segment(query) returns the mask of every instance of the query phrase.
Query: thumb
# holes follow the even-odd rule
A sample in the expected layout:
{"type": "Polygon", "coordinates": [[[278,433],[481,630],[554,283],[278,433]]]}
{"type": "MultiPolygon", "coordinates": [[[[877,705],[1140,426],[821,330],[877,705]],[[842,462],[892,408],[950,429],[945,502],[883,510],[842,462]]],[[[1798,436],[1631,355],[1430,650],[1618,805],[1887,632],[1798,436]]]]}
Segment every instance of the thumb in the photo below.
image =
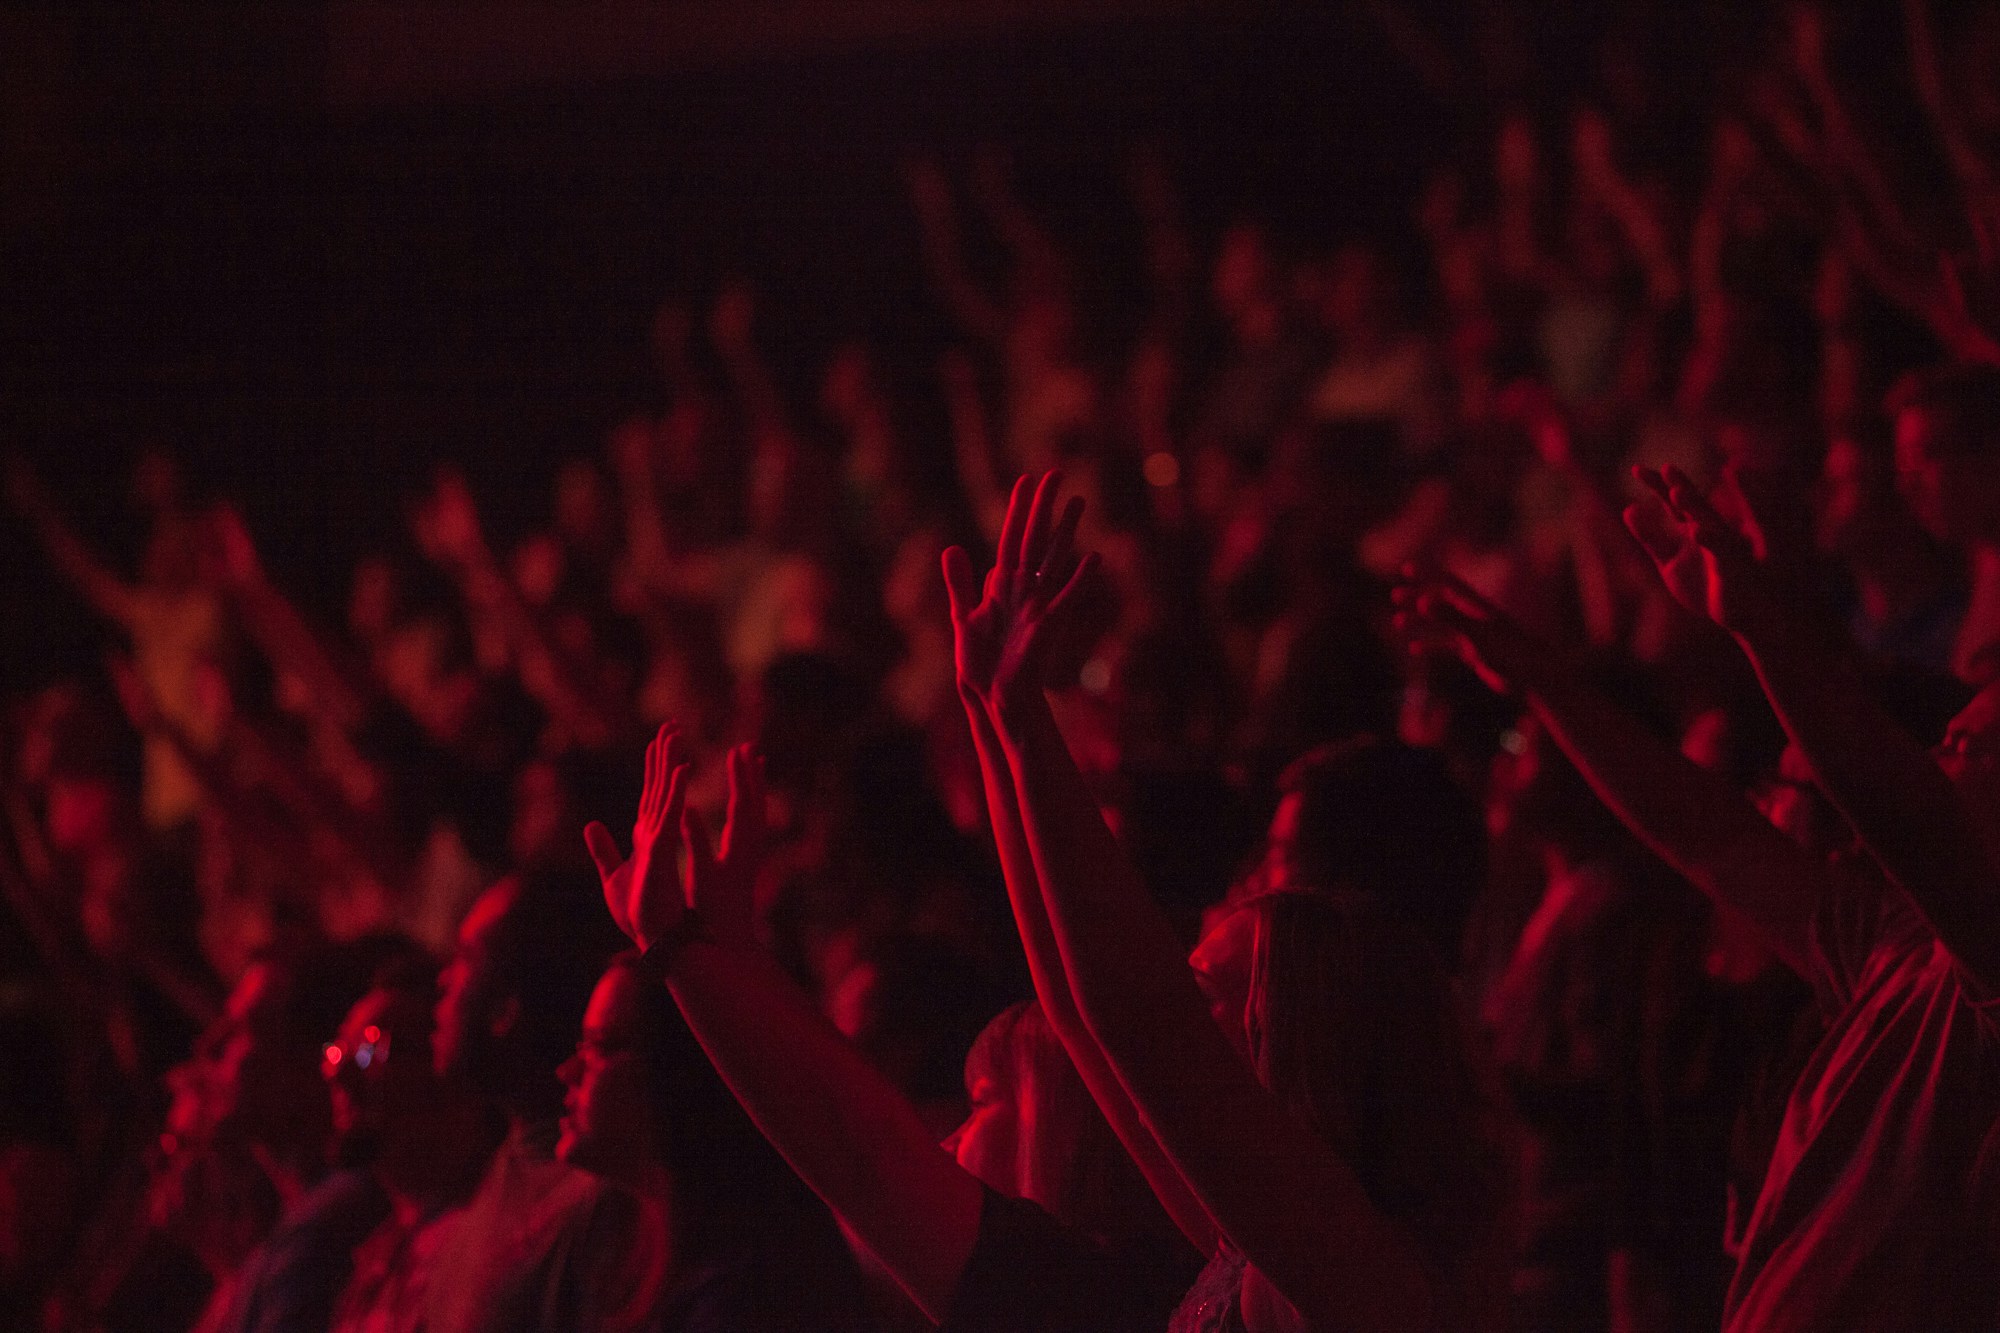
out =
{"type": "Polygon", "coordinates": [[[602,822],[592,821],[584,828],[584,840],[602,881],[608,883],[617,870],[623,865],[625,859],[619,850],[615,837],[602,822]]]}
{"type": "Polygon", "coordinates": [[[979,601],[979,588],[970,558],[962,547],[954,545],[944,551],[942,557],[942,569],[950,605],[950,613],[954,621],[962,621],[979,601]]]}
{"type": "Polygon", "coordinates": [[[1667,514],[1662,504],[1657,501],[1645,500],[1627,506],[1622,515],[1625,526],[1655,564],[1665,565],[1677,555],[1682,545],[1682,536],[1667,514]]]}

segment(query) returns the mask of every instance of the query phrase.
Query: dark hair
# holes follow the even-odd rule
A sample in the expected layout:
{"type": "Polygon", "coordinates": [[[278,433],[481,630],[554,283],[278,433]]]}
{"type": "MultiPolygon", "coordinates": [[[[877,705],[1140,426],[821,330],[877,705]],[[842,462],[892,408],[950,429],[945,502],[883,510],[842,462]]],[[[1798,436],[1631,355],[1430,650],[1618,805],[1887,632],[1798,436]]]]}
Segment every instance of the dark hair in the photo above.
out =
{"type": "Polygon", "coordinates": [[[496,991],[519,999],[518,1058],[526,1060],[533,1070],[547,1072],[552,1096],[556,1070],[573,1050],[591,994],[608,961],[628,944],[606,913],[592,870],[552,864],[527,868],[511,881],[511,898],[489,941],[490,959],[496,991]]]}
{"type": "Polygon", "coordinates": [[[1378,901],[1384,909],[1419,926],[1444,958],[1454,956],[1470,903],[1484,877],[1485,837],[1481,814],[1472,798],[1453,780],[1443,755],[1366,735],[1314,749],[1288,767],[1279,778],[1279,792],[1302,800],[1289,852],[1298,887],[1359,893],[1378,901]]]}
{"type": "Polygon", "coordinates": [[[334,1035],[348,1012],[374,984],[378,974],[430,957],[415,940],[395,932],[378,932],[345,942],[333,942],[302,934],[284,937],[257,955],[253,961],[269,966],[279,989],[278,1024],[286,1042],[314,1050],[334,1035]]]}
{"type": "Polygon", "coordinates": [[[1381,901],[1350,893],[1272,892],[1245,905],[1258,915],[1246,1025],[1260,1082],[1301,1116],[1354,1167],[1374,1204],[1411,1229],[1432,1256],[1464,1255],[1477,1247],[1500,1194],[1498,1164],[1460,1017],[1437,954],[1419,930],[1390,914],[1381,901]]]}
{"type": "Polygon", "coordinates": [[[1892,415],[1908,410],[1920,410],[1936,418],[1944,446],[1955,451],[1984,454],[2000,452],[2000,368],[1971,364],[1951,364],[1907,373],[1898,380],[1885,399],[1885,410],[1892,415]]]}
{"type": "Polygon", "coordinates": [[[1143,1178],[1094,1101],[1037,1001],[1026,999],[999,1012],[979,1034],[965,1060],[968,1085],[977,1066],[993,1072],[1009,1084],[1022,1111],[1021,1132],[1032,1139],[1025,1194],[1065,1224],[1109,1242],[1151,1230],[1164,1233],[1169,1225],[1143,1178]],[[1034,1088],[1034,1101],[1027,1101],[1029,1087],[1034,1088]]]}

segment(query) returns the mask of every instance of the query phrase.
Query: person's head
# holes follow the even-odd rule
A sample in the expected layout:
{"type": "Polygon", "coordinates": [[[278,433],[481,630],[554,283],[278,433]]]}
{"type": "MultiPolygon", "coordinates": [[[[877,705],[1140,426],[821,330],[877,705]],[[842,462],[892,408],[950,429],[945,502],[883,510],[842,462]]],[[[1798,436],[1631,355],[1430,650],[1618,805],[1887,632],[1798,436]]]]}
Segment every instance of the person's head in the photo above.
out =
{"type": "Polygon", "coordinates": [[[665,1164],[658,1118],[666,1108],[656,1105],[649,1068],[653,1056],[648,1047],[656,1026],[647,1013],[648,990],[664,990],[621,960],[604,972],[591,995],[575,1050],[557,1071],[566,1091],[564,1113],[556,1150],[560,1158],[592,1173],[636,1183],[645,1167],[665,1164]]]}
{"type": "Polygon", "coordinates": [[[942,1113],[944,1125],[956,1118],[964,1058],[985,1023],[1000,1005],[989,970],[960,944],[937,937],[895,933],[862,938],[846,967],[828,979],[824,1007],[835,1026],[886,1076],[921,1107],[942,1113]]]}
{"type": "Polygon", "coordinates": [[[1165,1218],[1089,1093],[1037,1002],[1026,1000],[1000,1012],[982,1031],[965,1059],[964,1080],[970,1109],[966,1120],[943,1143],[962,1167],[1001,1194],[1031,1200],[1068,1225],[1108,1239],[1159,1228],[1165,1218]]]}
{"type": "Polygon", "coordinates": [[[592,989],[606,962],[624,943],[602,907],[600,893],[588,869],[548,865],[502,880],[479,896],[461,924],[454,954],[441,976],[435,1016],[434,1059],[439,1074],[465,1078],[518,1120],[540,1119],[556,1112],[562,1093],[554,1072],[570,1053],[592,989]]]}
{"type": "Polygon", "coordinates": [[[331,1124],[328,1097],[318,1074],[322,1047],[379,966],[416,948],[401,937],[383,935],[338,945],[316,940],[285,941],[257,956],[237,980],[222,1015],[202,1037],[194,1061],[202,1067],[198,1087],[210,1100],[209,1121],[280,1159],[320,1161],[331,1124]]]}
{"type": "Polygon", "coordinates": [[[717,1191],[758,1189],[787,1173],[710,1064],[666,988],[642,969],[637,952],[628,951],[613,959],[594,987],[573,1052],[558,1071],[566,1092],[556,1154],[571,1165],[641,1189],[650,1177],[663,1173],[672,1180],[677,1204],[727,1203],[717,1191]]]}
{"type": "Polygon", "coordinates": [[[1488,1198],[1495,1185],[1487,1142],[1480,1126],[1477,1093],[1436,951],[1409,922],[1397,920],[1363,895],[1297,888],[1271,890],[1225,903],[1189,959],[1219,1025],[1263,1085],[1352,1163],[1375,1204],[1455,1246],[1478,1224],[1466,1201],[1488,1198]]]}
{"type": "Polygon", "coordinates": [[[2000,678],[1986,684],[1947,726],[1943,740],[1932,753],[1954,785],[1991,845],[2000,850],[2000,678]]]}
{"type": "Polygon", "coordinates": [[[1418,1127],[1441,1118],[1451,1123],[1427,1140],[1433,1144],[1462,1134],[1467,1160],[1456,1164],[1483,1178],[1483,1142],[1472,1125],[1472,1085],[1449,1011],[1444,961],[1455,958],[1464,911],[1483,874],[1483,837],[1476,805],[1452,784],[1438,756],[1364,738],[1315,751],[1286,775],[1264,866],[1234,887],[1188,959],[1218,1023],[1266,1087],[1290,1105],[1336,1147],[1368,1163],[1362,1177],[1380,1203],[1415,1180],[1439,1199],[1450,1193],[1447,1165],[1415,1161],[1425,1137],[1418,1127]],[[1365,1084],[1354,1083],[1356,1071],[1371,1071],[1365,1084]]]}
{"type": "Polygon", "coordinates": [[[380,974],[322,1047],[321,1072],[329,1091],[338,1160],[350,1165],[366,1164],[385,1152],[398,1132],[421,1131],[435,1109],[437,1081],[430,1049],[438,965],[428,957],[416,956],[380,974]]]}
{"type": "Polygon", "coordinates": [[[1438,945],[1440,958],[1454,957],[1465,913],[1484,872],[1484,837],[1477,806],[1454,781],[1444,758],[1437,753],[1364,736],[1317,748],[1292,764],[1279,778],[1280,799],[1269,828],[1267,856],[1259,884],[1244,886],[1250,894],[1272,887],[1361,894],[1379,903],[1387,912],[1418,925],[1438,945]]]}
{"type": "Polygon", "coordinates": [[[379,964],[402,945],[391,936],[337,945],[315,940],[287,941],[260,954],[236,981],[223,1013],[202,1037],[193,1056],[166,1076],[169,1105],[149,1188],[155,1222],[185,1237],[206,1255],[235,1256],[275,1220],[279,1200],[270,1173],[285,1170],[309,1181],[327,1162],[331,1127],[329,1099],[318,1073],[322,1046],[379,964]]]}
{"type": "Polygon", "coordinates": [[[2000,545],[2000,368],[1956,365],[1906,376],[1892,390],[1885,404],[1895,423],[1895,455],[1900,487],[1918,519],[1940,539],[1962,546],[2000,545]]]}

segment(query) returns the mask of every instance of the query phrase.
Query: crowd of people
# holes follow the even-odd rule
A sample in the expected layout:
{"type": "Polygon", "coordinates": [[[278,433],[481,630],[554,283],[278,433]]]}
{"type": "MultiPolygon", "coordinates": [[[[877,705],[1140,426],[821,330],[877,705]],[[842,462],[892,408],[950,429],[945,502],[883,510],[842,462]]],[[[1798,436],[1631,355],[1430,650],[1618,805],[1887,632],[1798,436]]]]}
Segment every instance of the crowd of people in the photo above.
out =
{"type": "Polygon", "coordinates": [[[996,153],[907,171],[925,269],[961,344],[932,369],[950,440],[915,440],[877,349],[835,348],[810,405],[791,400],[765,359],[775,315],[741,282],[654,321],[658,400],[555,469],[547,522],[502,550],[459,473],[406,500],[408,545],[358,562],[340,626],[300,609],[228,498],[202,496],[156,448],[132,472],[137,569],[94,551],[28,461],[8,463],[11,511],[121,646],[95,671],[6,700],[0,975],[0,1325],[66,1330],[513,1330],[1152,1329],[1887,1330],[1991,1327],[2000,1309],[2000,83],[2000,21],[1990,9],[1944,22],[1910,0],[1903,34],[1927,139],[1892,146],[1860,128],[1813,8],[1713,114],[1697,190],[1645,147],[1646,104],[1614,87],[1560,124],[1509,114],[1423,190],[1405,235],[1289,245],[1252,220],[1197,239],[1161,160],[1140,154],[1128,182],[1149,305],[1107,313],[996,153]]]}

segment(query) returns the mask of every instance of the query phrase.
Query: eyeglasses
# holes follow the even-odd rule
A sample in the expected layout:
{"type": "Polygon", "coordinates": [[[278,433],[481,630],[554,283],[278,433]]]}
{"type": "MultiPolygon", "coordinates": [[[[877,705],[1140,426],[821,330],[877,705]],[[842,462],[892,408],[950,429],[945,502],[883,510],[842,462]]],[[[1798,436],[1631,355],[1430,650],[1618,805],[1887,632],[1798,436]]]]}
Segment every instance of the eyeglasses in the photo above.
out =
{"type": "Polygon", "coordinates": [[[377,1025],[372,1024],[363,1028],[360,1041],[349,1044],[335,1042],[324,1045],[322,1055],[322,1076],[331,1079],[339,1076],[346,1070],[364,1072],[385,1062],[390,1054],[390,1035],[377,1025]]]}

